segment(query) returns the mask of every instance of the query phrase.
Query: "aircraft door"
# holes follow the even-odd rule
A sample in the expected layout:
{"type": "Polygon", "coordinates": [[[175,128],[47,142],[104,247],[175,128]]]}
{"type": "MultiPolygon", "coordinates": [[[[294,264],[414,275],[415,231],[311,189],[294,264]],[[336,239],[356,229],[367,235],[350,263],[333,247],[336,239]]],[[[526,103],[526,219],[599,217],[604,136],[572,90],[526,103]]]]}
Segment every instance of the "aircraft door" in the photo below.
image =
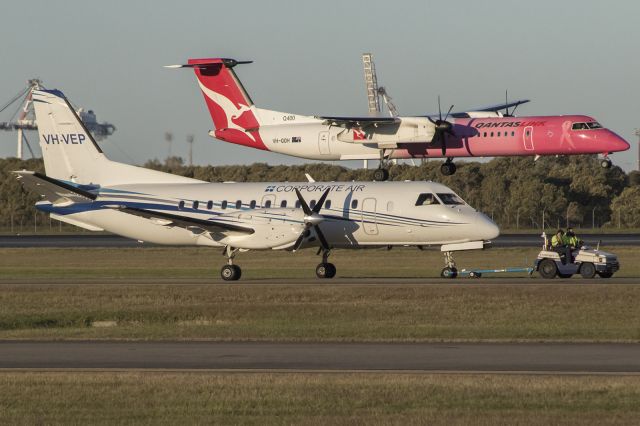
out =
{"type": "Polygon", "coordinates": [[[363,200],[361,208],[361,223],[366,234],[373,235],[377,235],[378,233],[377,221],[376,208],[376,198],[367,198],[363,200]]]}
{"type": "Polygon", "coordinates": [[[278,207],[275,205],[276,197],[274,194],[267,194],[262,197],[261,203],[261,207],[264,208],[273,208],[278,207]]]}
{"type": "Polygon", "coordinates": [[[319,147],[319,153],[322,154],[330,154],[329,139],[329,132],[327,131],[321,131],[319,134],[319,139],[318,143],[319,147]]]}
{"type": "Polygon", "coordinates": [[[533,127],[529,126],[525,127],[523,135],[524,145],[525,150],[531,151],[534,150],[533,137],[533,127]]]}

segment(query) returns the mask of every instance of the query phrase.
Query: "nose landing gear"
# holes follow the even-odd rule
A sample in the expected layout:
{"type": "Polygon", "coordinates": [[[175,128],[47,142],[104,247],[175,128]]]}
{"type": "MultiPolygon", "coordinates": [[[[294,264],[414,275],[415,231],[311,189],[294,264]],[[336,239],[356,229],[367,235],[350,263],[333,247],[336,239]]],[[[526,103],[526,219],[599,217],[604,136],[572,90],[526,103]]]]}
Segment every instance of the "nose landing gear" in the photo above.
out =
{"type": "Polygon", "coordinates": [[[445,267],[441,270],[441,278],[448,278],[452,279],[457,277],[458,273],[455,262],[453,258],[453,252],[449,251],[444,252],[445,262],[445,267]]]}
{"type": "Polygon", "coordinates": [[[612,167],[612,163],[610,159],[607,157],[606,157],[601,160],[600,164],[602,168],[608,169],[612,167]]]}

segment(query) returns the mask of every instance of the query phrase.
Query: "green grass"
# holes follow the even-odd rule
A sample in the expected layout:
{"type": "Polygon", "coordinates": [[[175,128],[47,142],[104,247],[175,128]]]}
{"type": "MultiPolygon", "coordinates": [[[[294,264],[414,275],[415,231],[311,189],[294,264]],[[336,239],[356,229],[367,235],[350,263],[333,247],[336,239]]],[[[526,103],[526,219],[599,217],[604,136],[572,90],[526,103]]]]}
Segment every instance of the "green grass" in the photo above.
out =
{"type": "Polygon", "coordinates": [[[175,285],[161,284],[31,285],[9,284],[0,287],[0,338],[57,339],[171,339],[311,341],[640,341],[640,285],[488,285],[475,281],[467,284],[369,286],[364,284],[291,286],[285,285],[175,285]]]}
{"type": "Polygon", "coordinates": [[[511,424],[545,425],[552,424],[635,424],[640,416],[640,380],[634,377],[588,376],[539,376],[388,374],[241,373],[185,372],[133,372],[111,373],[89,372],[32,372],[20,373],[2,372],[0,376],[0,424],[306,424],[474,424],[478,425],[511,424]]]}

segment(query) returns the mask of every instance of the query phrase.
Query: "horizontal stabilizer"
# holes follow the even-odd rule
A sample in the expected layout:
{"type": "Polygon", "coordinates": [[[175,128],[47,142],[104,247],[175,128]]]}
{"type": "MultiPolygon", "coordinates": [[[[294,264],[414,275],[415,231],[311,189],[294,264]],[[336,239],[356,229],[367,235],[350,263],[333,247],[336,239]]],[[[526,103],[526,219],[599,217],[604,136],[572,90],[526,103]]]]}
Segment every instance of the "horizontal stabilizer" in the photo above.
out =
{"type": "Polygon", "coordinates": [[[13,173],[17,175],[17,178],[22,184],[26,188],[41,195],[46,200],[56,204],[64,202],[88,202],[96,199],[97,194],[73,185],[63,181],[57,180],[37,172],[24,170],[26,171],[14,171],[13,173]]]}

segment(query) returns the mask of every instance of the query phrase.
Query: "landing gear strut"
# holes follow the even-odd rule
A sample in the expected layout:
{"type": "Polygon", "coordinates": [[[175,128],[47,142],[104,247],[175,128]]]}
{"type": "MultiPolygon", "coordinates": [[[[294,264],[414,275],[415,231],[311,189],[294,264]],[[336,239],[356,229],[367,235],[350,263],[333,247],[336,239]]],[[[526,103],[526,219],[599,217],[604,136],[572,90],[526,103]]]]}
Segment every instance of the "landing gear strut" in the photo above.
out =
{"type": "Polygon", "coordinates": [[[453,252],[449,251],[444,252],[445,262],[445,266],[441,272],[441,278],[448,278],[452,279],[457,277],[457,270],[455,262],[453,258],[453,252]]]}
{"type": "Polygon", "coordinates": [[[333,278],[336,274],[336,268],[334,264],[328,262],[328,257],[331,251],[322,249],[322,263],[318,264],[316,268],[316,274],[318,278],[328,278],[326,279],[333,278]]]}
{"type": "Polygon", "coordinates": [[[235,281],[240,279],[242,273],[241,268],[237,265],[233,265],[233,260],[238,250],[233,248],[229,246],[226,246],[222,254],[226,256],[228,260],[228,264],[222,267],[220,273],[223,280],[228,281],[235,281]]]}
{"type": "Polygon", "coordinates": [[[448,176],[453,175],[456,171],[456,166],[453,162],[453,158],[449,157],[441,166],[441,173],[446,176],[448,176]]]}
{"type": "Polygon", "coordinates": [[[388,167],[389,159],[391,152],[388,154],[385,153],[385,149],[380,149],[380,161],[378,169],[375,170],[373,176],[375,181],[384,181],[388,180],[389,176],[389,172],[388,167]]]}

